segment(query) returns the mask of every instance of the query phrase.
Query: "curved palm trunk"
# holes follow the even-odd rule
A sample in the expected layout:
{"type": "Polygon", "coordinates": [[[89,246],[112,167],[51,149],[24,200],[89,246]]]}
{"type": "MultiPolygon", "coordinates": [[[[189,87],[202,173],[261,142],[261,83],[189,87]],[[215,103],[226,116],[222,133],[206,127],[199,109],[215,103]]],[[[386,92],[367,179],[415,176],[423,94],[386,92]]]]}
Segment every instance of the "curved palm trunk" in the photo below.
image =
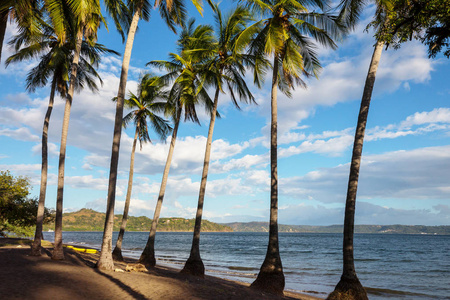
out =
{"type": "Polygon", "coordinates": [[[140,15],[140,8],[134,13],[127,38],[124,55],[118,93],[116,107],[116,111],[113,138],[109,180],[107,204],[106,216],[100,257],[96,265],[97,268],[113,270],[114,264],[112,256],[112,238],[114,218],[114,212],[117,174],[122,123],[124,100],[128,71],[134,39],[140,15]]]}
{"type": "Polygon", "coordinates": [[[138,125],[136,128],[135,135],[132,147],[130,162],[130,167],[128,184],[126,198],[123,215],[122,219],[121,226],[116,244],[116,245],[112,253],[113,259],[119,261],[123,261],[122,250],[122,244],[128,218],[128,214],[130,203],[132,191],[133,178],[134,170],[134,162],[135,152],[138,134],[138,125]]]}
{"type": "Polygon", "coordinates": [[[183,273],[187,273],[198,276],[204,277],[205,269],[200,254],[200,250],[199,246],[200,242],[201,225],[203,209],[204,200],[206,189],[207,178],[210,159],[210,155],[214,128],[215,122],[218,103],[218,99],[220,90],[221,89],[217,88],[214,100],[213,109],[211,113],[211,117],[208,134],[205,153],[200,189],[193,236],[192,244],[189,258],[186,262],[184,267],[181,272],[183,273]]]}
{"type": "Polygon", "coordinates": [[[56,260],[60,260],[64,259],[64,256],[62,244],[62,221],[63,199],[64,180],[65,164],[66,147],[69,123],[70,119],[70,114],[74,91],[81,48],[83,37],[83,31],[81,28],[77,34],[76,48],[73,60],[70,80],[69,89],[66,99],[63,121],[61,140],[60,151],[58,175],[57,204],[56,205],[55,232],[54,247],[52,259],[56,260]]]}
{"type": "Polygon", "coordinates": [[[0,63],[1,61],[1,56],[3,43],[6,30],[7,26],[8,15],[8,11],[7,11],[0,13],[0,63]]]}
{"type": "Polygon", "coordinates": [[[41,248],[42,230],[45,208],[45,201],[47,184],[48,162],[48,133],[49,123],[53,107],[54,102],[54,98],[56,87],[56,78],[53,78],[48,106],[44,121],[42,137],[42,156],[41,179],[40,192],[38,205],[38,209],[37,213],[35,235],[33,243],[31,247],[31,256],[41,256],[41,248]]]}
{"type": "Polygon", "coordinates": [[[368,299],[367,294],[364,288],[357,277],[354,264],[353,249],[354,225],[356,198],[358,181],[365,131],[373,87],[375,82],[377,70],[384,44],[383,42],[377,42],[373,54],[365,84],[356,129],[351,163],[346,202],[344,226],[343,253],[343,273],[339,282],[336,286],[334,291],[329,295],[327,299],[359,299],[363,300],[368,299]]]}
{"type": "Polygon", "coordinates": [[[140,257],[139,262],[143,264],[147,267],[154,267],[156,263],[154,246],[157,226],[161,210],[168,178],[170,168],[176,140],[177,136],[177,133],[181,116],[182,106],[180,105],[177,112],[174,128],[172,134],[171,142],[164,170],[158,198],[150,231],[148,240],[146,245],[140,257]]]}
{"type": "Polygon", "coordinates": [[[266,256],[256,280],[250,286],[274,294],[283,294],[285,284],[285,280],[280,256],[279,252],[278,231],[278,187],[277,164],[277,96],[278,74],[278,61],[275,57],[274,61],[271,97],[271,149],[270,153],[271,161],[271,200],[269,234],[269,241],[266,256]]]}

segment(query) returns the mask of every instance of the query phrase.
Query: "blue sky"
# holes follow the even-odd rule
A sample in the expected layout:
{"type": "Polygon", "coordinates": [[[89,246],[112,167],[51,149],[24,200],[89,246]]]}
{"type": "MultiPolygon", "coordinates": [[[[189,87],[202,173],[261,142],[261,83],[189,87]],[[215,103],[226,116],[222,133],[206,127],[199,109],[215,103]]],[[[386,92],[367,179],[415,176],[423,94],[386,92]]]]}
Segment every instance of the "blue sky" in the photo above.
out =
{"type": "MultiPolygon", "coordinates": [[[[450,225],[450,111],[449,60],[440,55],[434,60],[428,59],[425,46],[413,40],[397,50],[389,49],[382,54],[368,120],[357,200],[356,224],[373,224],[450,225]]],[[[308,89],[296,88],[291,99],[279,93],[279,222],[283,224],[329,225],[342,223],[353,138],[362,91],[374,43],[372,35],[363,31],[374,9],[368,6],[360,24],[350,36],[340,43],[337,51],[319,49],[323,69],[319,80],[308,80],[308,89]]],[[[242,111],[235,110],[227,94],[220,96],[219,110],[222,116],[216,123],[203,217],[215,222],[248,221],[268,221],[269,197],[269,159],[270,77],[260,91],[250,84],[258,105],[241,105],[242,111]]],[[[97,94],[86,90],[74,96],[68,141],[64,198],[64,211],[74,211],[83,208],[105,211],[115,105],[109,100],[117,94],[122,57],[104,56],[99,68],[104,84],[97,94]]],[[[5,43],[16,30],[12,24],[7,30],[0,68],[0,169],[29,177],[33,185],[32,195],[38,195],[40,176],[40,143],[43,120],[48,102],[49,87],[28,95],[24,89],[26,75],[36,62],[29,62],[11,65],[6,70],[3,62],[13,52],[5,43]]],[[[208,125],[208,115],[199,107],[202,126],[190,123],[181,123],[161,216],[193,218],[195,214],[208,125]]],[[[152,133],[153,144],[147,144],[137,153],[130,215],[152,217],[169,144],[158,141],[152,133]]],[[[155,10],[149,23],[141,21],[134,45],[127,89],[134,92],[141,72],[160,72],[144,67],[149,60],[168,59],[168,53],[176,51],[176,35],[168,30],[155,10]]],[[[55,207],[58,157],[64,102],[57,97],[50,123],[49,143],[50,159],[46,207],[55,207]]],[[[121,213],[125,198],[133,131],[131,127],[122,134],[116,213],[121,213]]],[[[103,28],[100,32],[98,41],[123,54],[124,45],[110,22],[109,33],[103,28]]],[[[190,4],[189,13],[200,23],[212,23],[211,11],[206,8],[203,19],[190,4]]],[[[253,81],[248,73],[248,83],[253,81]]]]}

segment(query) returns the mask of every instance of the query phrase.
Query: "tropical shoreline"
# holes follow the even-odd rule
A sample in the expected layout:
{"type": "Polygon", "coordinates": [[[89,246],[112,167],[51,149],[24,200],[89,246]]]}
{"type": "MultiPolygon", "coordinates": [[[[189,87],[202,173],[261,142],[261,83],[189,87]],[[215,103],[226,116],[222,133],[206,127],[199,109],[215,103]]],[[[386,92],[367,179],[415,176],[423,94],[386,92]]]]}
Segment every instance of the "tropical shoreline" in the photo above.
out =
{"type": "MultiPolygon", "coordinates": [[[[319,297],[309,295],[296,290],[289,289],[285,289],[284,292],[285,295],[289,295],[295,299],[302,299],[309,300],[324,299],[319,297]]],[[[236,284],[241,285],[248,287],[251,285],[248,282],[241,280],[226,278],[215,275],[215,273],[220,274],[212,269],[206,269],[205,272],[206,276],[213,277],[218,279],[232,282],[236,284]]],[[[178,268],[174,267],[174,262],[170,263],[163,259],[156,257],[157,266],[155,267],[169,270],[177,273],[181,271],[182,267],[178,268]]],[[[93,246],[94,245],[73,242],[73,243],[64,244],[65,248],[66,247],[74,246],[87,249],[97,250],[97,253],[99,253],[100,249],[93,246]]],[[[126,262],[131,263],[137,263],[137,259],[126,255],[125,255],[123,251],[123,257],[126,262]]],[[[316,291],[308,291],[308,293],[315,294],[321,294],[316,291]]],[[[179,231],[184,233],[186,231],[179,231]]],[[[214,233],[220,233],[219,231],[214,233]]],[[[116,261],[115,264],[119,264],[116,261]]]]}
{"type": "MultiPolygon", "coordinates": [[[[2,266],[0,270],[0,277],[3,283],[0,289],[0,293],[5,299],[24,298],[42,299],[55,298],[79,298],[83,299],[102,298],[139,299],[258,299],[293,299],[316,300],[321,298],[286,291],[284,297],[278,297],[262,293],[249,288],[248,284],[206,275],[203,279],[188,275],[180,274],[178,270],[163,266],[159,266],[147,272],[124,272],[128,263],[133,263],[137,261],[126,257],[126,263],[115,263],[116,271],[106,271],[93,268],[99,254],[78,252],[66,247],[64,248],[66,259],[62,261],[55,261],[50,258],[52,246],[46,243],[43,248],[43,255],[39,257],[29,256],[29,240],[0,238],[0,258],[2,266]]],[[[84,245],[76,245],[85,248],[91,248],[84,245]]]]}

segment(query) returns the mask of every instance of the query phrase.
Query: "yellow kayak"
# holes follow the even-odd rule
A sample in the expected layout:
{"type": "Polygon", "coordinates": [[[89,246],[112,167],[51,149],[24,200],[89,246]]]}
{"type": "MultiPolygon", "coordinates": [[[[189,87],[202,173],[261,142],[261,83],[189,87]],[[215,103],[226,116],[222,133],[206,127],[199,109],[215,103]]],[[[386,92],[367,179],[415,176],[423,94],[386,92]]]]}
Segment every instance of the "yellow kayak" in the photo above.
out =
{"type": "Polygon", "coordinates": [[[92,249],[80,248],[68,245],[67,247],[66,245],[66,247],[74,250],[79,252],[92,253],[94,254],[98,252],[96,249],[92,249]]]}

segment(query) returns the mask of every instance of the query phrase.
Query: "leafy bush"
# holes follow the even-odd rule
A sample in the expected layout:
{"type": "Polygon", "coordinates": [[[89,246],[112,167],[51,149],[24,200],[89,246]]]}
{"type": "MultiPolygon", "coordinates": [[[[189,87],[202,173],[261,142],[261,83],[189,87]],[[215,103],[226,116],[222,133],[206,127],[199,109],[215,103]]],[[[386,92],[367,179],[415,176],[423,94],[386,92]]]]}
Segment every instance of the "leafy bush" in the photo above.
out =
{"type": "MultiPolygon", "coordinates": [[[[0,171],[0,236],[4,236],[12,233],[17,236],[29,236],[33,235],[34,228],[36,221],[38,202],[37,198],[29,198],[29,191],[31,187],[28,178],[19,176],[15,177],[8,171],[0,171]]],[[[52,220],[51,213],[48,209],[45,209],[44,222],[48,222],[52,220]]]]}

